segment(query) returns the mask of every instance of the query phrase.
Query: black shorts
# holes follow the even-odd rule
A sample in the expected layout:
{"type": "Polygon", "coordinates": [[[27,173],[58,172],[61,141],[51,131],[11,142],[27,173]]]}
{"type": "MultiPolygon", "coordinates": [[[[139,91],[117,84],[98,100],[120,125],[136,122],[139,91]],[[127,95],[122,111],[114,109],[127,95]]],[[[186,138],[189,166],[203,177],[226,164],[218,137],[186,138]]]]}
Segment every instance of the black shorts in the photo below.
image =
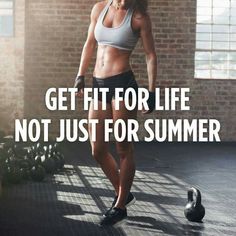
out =
{"type": "MultiPolygon", "coordinates": [[[[93,88],[108,88],[109,90],[106,97],[107,103],[111,103],[112,99],[114,98],[115,92],[115,88],[124,88],[124,93],[127,88],[134,88],[134,89],[137,94],[138,90],[138,86],[133,73],[130,69],[129,71],[125,72],[112,76],[105,78],[99,78],[93,77],[93,88]]],[[[102,101],[102,93],[100,92],[98,92],[98,100],[101,101],[102,101]]]]}

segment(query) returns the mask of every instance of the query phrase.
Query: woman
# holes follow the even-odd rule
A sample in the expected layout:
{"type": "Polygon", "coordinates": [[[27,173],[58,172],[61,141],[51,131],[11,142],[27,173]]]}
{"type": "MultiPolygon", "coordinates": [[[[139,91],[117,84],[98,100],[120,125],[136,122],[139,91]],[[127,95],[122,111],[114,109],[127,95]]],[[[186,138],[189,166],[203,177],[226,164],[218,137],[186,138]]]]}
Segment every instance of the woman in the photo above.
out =
{"type": "Polygon", "coordinates": [[[132,143],[127,141],[116,143],[116,147],[120,160],[120,172],[116,162],[108,150],[108,143],[104,143],[104,119],[108,119],[112,118],[114,122],[118,119],[135,119],[137,115],[137,109],[130,111],[126,109],[123,101],[121,101],[119,110],[114,110],[114,96],[115,88],[120,87],[125,88],[132,87],[137,91],[138,87],[133,74],[129,61],[133,49],[140,38],[146,55],[147,68],[149,83],[149,98],[148,102],[149,110],[142,112],[146,114],[152,112],[154,108],[154,97],[155,83],[157,71],[157,59],[155,51],[150,19],[147,13],[147,0],[109,0],[96,3],[93,8],[91,14],[91,22],[89,27],[87,39],[83,48],[79,70],[75,82],[75,87],[78,88],[78,95],[83,96],[84,81],[85,75],[97,44],[98,42],[96,62],[93,74],[93,88],[99,88],[104,87],[109,88],[109,92],[106,97],[107,101],[107,109],[102,111],[101,94],[99,94],[99,103],[98,110],[94,110],[92,101],[90,105],[89,119],[98,119],[99,123],[96,130],[96,142],[91,142],[92,154],[114,187],[116,195],[110,209],[104,215],[101,221],[101,225],[116,225],[122,221],[127,217],[126,207],[134,203],[135,198],[130,191],[135,172],[135,166],[132,143]]]}

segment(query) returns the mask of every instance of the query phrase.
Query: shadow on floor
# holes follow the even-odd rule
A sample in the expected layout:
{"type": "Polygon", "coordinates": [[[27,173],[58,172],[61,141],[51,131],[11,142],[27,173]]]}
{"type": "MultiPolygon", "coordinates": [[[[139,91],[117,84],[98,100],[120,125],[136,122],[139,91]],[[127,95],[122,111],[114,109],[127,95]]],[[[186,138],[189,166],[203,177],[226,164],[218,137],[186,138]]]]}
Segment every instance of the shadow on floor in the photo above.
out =
{"type": "MultiPolygon", "coordinates": [[[[217,169],[217,160],[222,163],[222,158],[226,158],[223,154],[221,159],[218,146],[215,150],[215,160],[213,150],[210,145],[211,155],[207,162],[208,167],[200,168],[201,164],[206,163],[202,153],[200,158],[200,150],[204,153],[200,146],[179,146],[170,146],[166,150],[166,144],[158,148],[153,144],[139,144],[137,148],[139,153],[137,157],[137,170],[132,191],[137,199],[136,204],[128,209],[128,219],[126,224],[119,228],[101,228],[98,223],[102,214],[110,205],[114,196],[114,192],[110,184],[94,161],[90,156],[87,144],[78,147],[72,144],[64,144],[63,150],[68,158],[65,170],[54,177],[48,177],[44,183],[33,183],[29,182],[19,185],[6,188],[0,202],[0,235],[37,235],[41,236],[62,235],[143,235],[225,235],[235,235],[234,221],[228,217],[226,210],[227,206],[222,200],[223,195],[212,194],[213,188],[221,186],[212,181],[217,180],[214,174],[223,169],[217,169]],[[202,223],[190,223],[183,217],[183,210],[186,203],[187,188],[193,184],[204,190],[203,198],[206,209],[206,217],[202,223]],[[214,173],[204,170],[215,169],[214,173]],[[222,204],[219,209],[219,200],[222,204]],[[147,162],[143,161],[144,155],[147,162]],[[155,148],[159,152],[154,152],[155,148]]],[[[230,184],[230,179],[236,176],[231,172],[233,161],[231,160],[228,168],[225,163],[224,171],[229,170],[219,177],[230,184]]],[[[231,146],[226,152],[232,154],[231,146]]],[[[210,155],[206,146],[205,151],[210,155]]]]}

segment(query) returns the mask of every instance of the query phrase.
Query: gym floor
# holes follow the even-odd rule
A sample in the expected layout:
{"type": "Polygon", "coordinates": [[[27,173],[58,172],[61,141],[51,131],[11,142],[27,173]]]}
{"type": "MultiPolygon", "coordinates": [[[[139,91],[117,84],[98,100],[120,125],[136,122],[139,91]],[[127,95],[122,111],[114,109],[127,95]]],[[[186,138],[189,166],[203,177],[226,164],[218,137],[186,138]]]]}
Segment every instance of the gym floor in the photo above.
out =
{"type": "MultiPolygon", "coordinates": [[[[209,144],[191,143],[141,143],[135,144],[136,150],[137,170],[132,190],[138,201],[128,209],[128,218],[125,224],[118,228],[101,228],[97,225],[101,215],[110,205],[114,196],[111,186],[91,156],[89,144],[72,144],[64,143],[63,147],[66,158],[66,167],[64,172],[56,174],[53,178],[49,176],[43,183],[28,182],[5,188],[0,201],[0,235],[40,236],[67,235],[105,235],[109,236],[114,235],[194,235],[236,235],[236,190],[235,186],[236,174],[236,143],[215,143],[209,144]],[[202,223],[189,223],[184,216],[183,211],[187,201],[187,190],[191,185],[200,189],[202,194],[202,203],[206,209],[206,215],[202,223]]],[[[110,148],[114,153],[114,144],[110,148]]]]}

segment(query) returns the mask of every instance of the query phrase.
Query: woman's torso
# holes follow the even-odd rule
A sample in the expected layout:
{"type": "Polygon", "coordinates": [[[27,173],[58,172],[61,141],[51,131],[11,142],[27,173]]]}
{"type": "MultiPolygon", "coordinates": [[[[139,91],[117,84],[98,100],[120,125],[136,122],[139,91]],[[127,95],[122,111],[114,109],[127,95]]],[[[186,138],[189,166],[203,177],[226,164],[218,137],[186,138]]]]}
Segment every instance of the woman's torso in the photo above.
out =
{"type": "Polygon", "coordinates": [[[129,8],[128,10],[124,10],[116,11],[113,6],[111,6],[112,1],[110,0],[106,3],[105,3],[103,8],[97,21],[97,24],[95,30],[95,36],[100,34],[96,31],[101,30],[103,35],[99,37],[105,39],[107,38],[102,36],[109,34],[111,43],[112,43],[112,36],[117,37],[113,40],[118,44],[126,43],[128,48],[129,49],[122,49],[115,46],[104,44],[98,44],[97,54],[96,58],[96,62],[93,75],[98,78],[104,78],[108,77],[130,70],[131,68],[129,61],[132,50],[138,40],[138,35],[133,32],[134,28],[133,23],[133,9],[129,8]],[[128,42],[122,42],[122,37],[127,38],[128,42]],[[118,36],[120,41],[115,40],[118,36]]]}

